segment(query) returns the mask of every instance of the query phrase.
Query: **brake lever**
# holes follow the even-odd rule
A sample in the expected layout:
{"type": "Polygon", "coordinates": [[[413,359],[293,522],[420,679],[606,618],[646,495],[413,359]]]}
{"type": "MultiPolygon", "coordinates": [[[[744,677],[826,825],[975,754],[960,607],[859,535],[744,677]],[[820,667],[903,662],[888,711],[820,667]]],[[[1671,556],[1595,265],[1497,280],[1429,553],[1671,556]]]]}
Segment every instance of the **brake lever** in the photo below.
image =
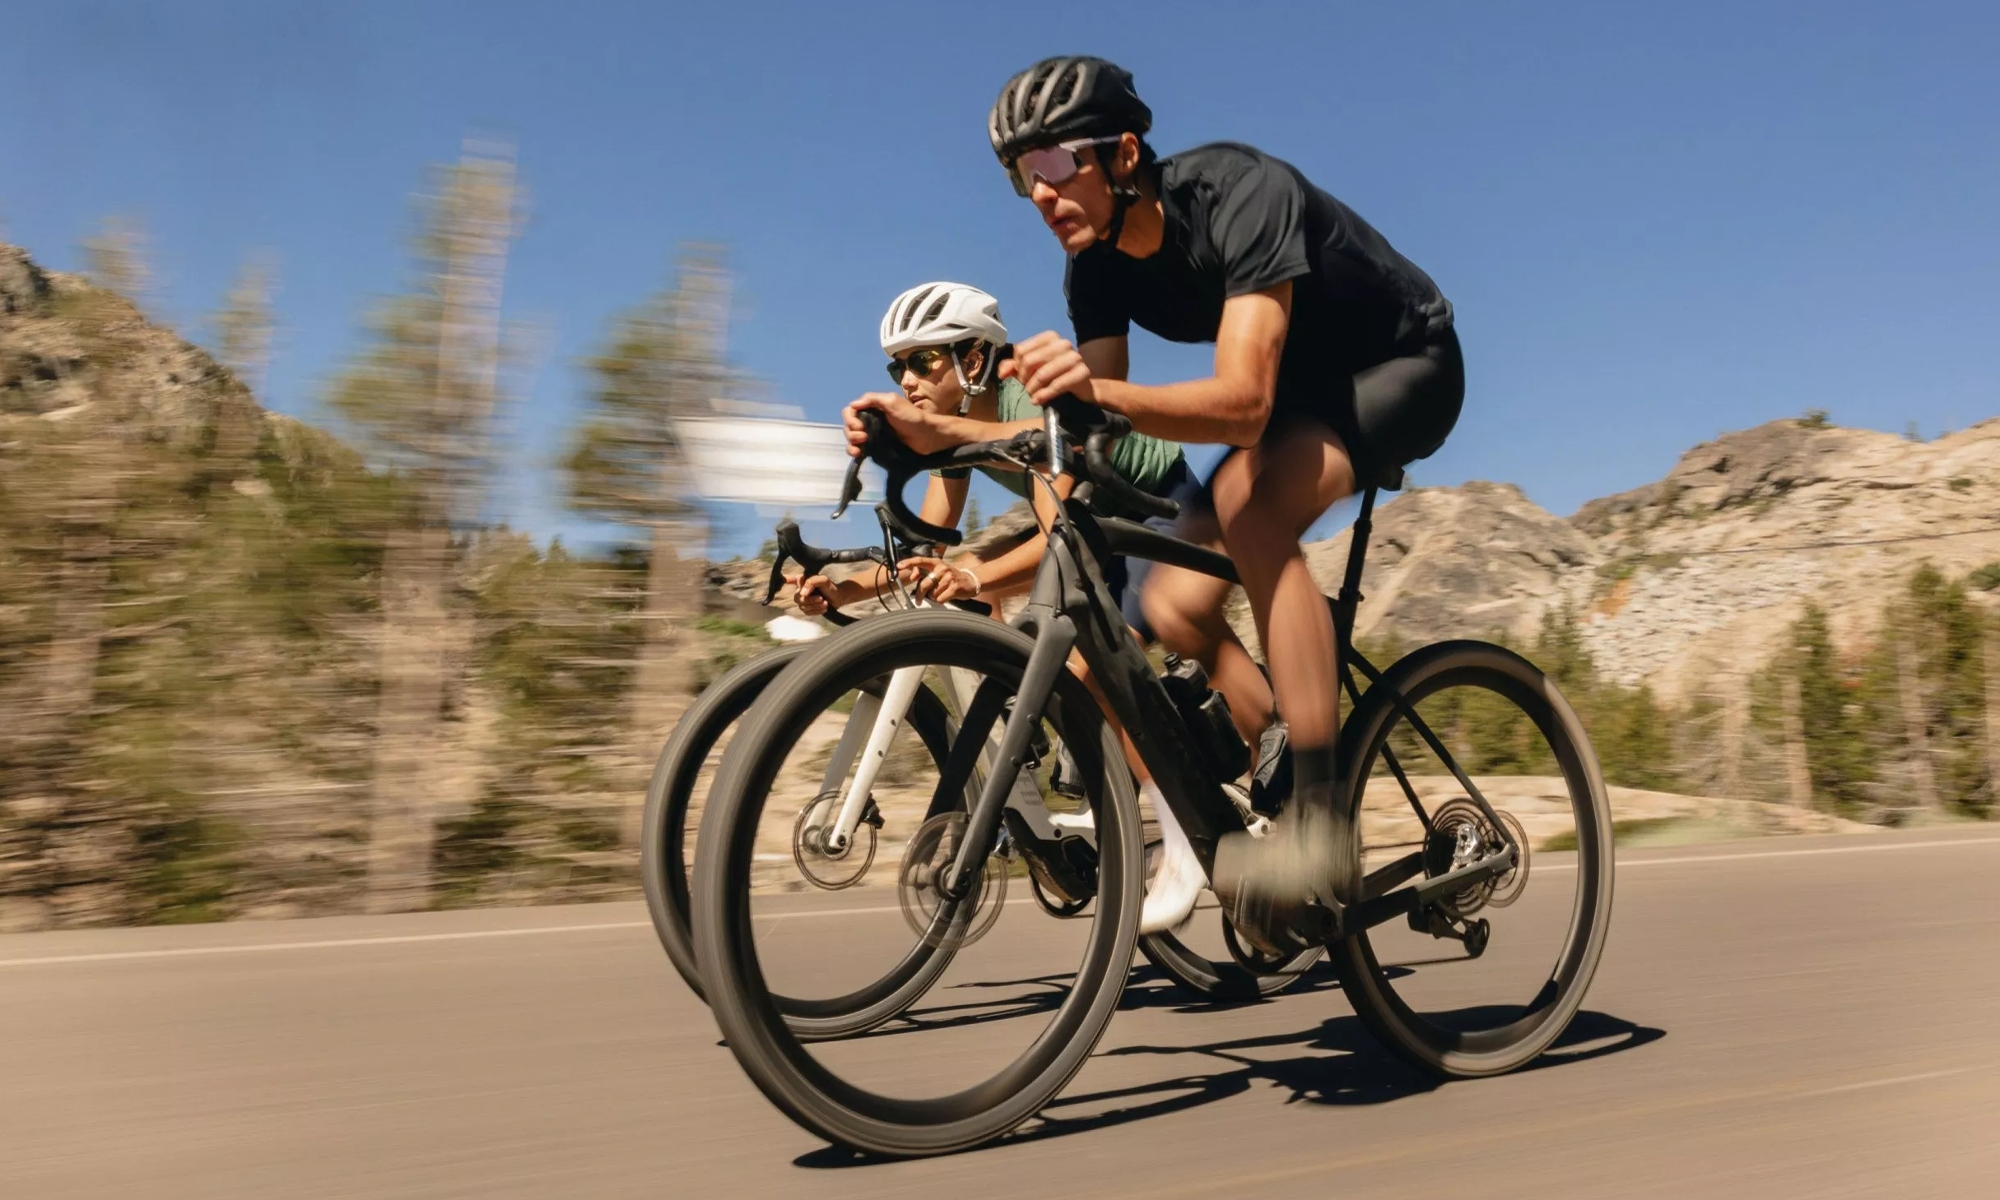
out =
{"type": "Polygon", "coordinates": [[[799,564],[805,577],[816,575],[825,564],[816,560],[815,549],[803,541],[799,526],[795,520],[787,519],[779,523],[775,530],[777,547],[768,582],[767,591],[762,604],[769,607],[786,581],[783,568],[788,559],[799,564]]]}
{"type": "Polygon", "coordinates": [[[852,502],[860,496],[862,489],[861,473],[866,456],[866,450],[875,444],[886,427],[884,420],[879,412],[871,409],[861,411],[858,415],[868,439],[868,445],[864,447],[864,453],[852,455],[843,482],[839,501],[831,515],[832,519],[840,518],[852,502]]]}
{"type": "Polygon", "coordinates": [[[878,553],[874,548],[827,550],[804,542],[797,521],[787,518],[775,528],[777,549],[763,604],[769,606],[785,582],[783,567],[787,559],[798,563],[807,578],[821,574],[828,565],[876,561],[878,553]]]}

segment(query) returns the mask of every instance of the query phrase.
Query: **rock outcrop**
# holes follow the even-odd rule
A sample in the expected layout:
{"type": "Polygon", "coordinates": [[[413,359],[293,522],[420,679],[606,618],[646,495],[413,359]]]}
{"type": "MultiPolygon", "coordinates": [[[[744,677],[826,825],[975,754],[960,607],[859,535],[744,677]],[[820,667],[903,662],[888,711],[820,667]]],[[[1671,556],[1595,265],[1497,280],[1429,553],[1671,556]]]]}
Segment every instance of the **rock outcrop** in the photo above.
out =
{"type": "MultiPolygon", "coordinates": [[[[1586,644],[1607,675],[1627,684],[1648,683],[1669,699],[1698,693],[1712,677],[1734,677],[1757,667],[1809,599],[1828,611],[1837,639],[1866,639],[1881,621],[1884,601],[1921,561],[1956,576],[2000,559],[2000,418],[1926,442],[1795,419],[1772,422],[1694,447],[1660,482],[1586,504],[1568,520],[1546,512],[1510,485],[1476,482],[1453,488],[1419,488],[1386,500],[1376,513],[1356,631],[1363,637],[1393,633],[1407,642],[1502,632],[1525,641],[1552,607],[1569,604],[1582,616],[1586,644]]],[[[1313,575],[1329,593],[1337,588],[1350,543],[1346,533],[1306,549],[1313,575]]]]}

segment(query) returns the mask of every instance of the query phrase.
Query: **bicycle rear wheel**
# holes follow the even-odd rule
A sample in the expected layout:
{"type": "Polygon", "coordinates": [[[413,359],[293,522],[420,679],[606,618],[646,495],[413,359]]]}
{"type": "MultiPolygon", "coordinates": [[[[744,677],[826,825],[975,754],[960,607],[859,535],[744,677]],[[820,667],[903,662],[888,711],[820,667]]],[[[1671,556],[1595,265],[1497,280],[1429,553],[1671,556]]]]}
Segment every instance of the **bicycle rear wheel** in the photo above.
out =
{"type": "MultiPolygon", "coordinates": [[[[783,811],[783,764],[822,713],[864,682],[912,665],[969,671],[983,680],[968,708],[990,714],[986,722],[969,720],[955,733],[954,769],[968,769],[986,740],[999,699],[1017,689],[1033,644],[1026,635],[993,621],[948,611],[924,611],[876,618],[823,645],[776,680],[744,721],[724,760],[703,822],[693,883],[693,930],[712,1007],[730,1049],[765,1096],[801,1126],[836,1144],[871,1153],[910,1156],[952,1152],[998,1137],[1033,1116],[1081,1069],[1118,1006],[1136,938],[1144,847],[1133,788],[1116,740],[1082,684],[1063,671],[1043,717],[1077,760],[1097,839],[1094,911],[1024,929],[1017,917],[1013,944],[994,932],[956,949],[951,996],[966,1002],[906,1014],[904,1025],[857,1040],[808,1046],[788,1024],[773,997],[768,974],[794,966],[776,955],[798,949],[798,978],[838,968],[897,937],[924,943],[932,936],[904,929],[904,914],[819,921],[785,908],[783,898],[753,891],[759,822],[766,807],[783,811]],[[1022,964],[1029,952],[1052,953],[1072,971],[1022,964]],[[1008,973],[998,980],[969,977],[987,966],[1008,973]],[[1024,1046],[995,1049],[1010,1033],[1024,1046]]],[[[965,929],[981,919],[970,906],[985,889],[976,883],[967,901],[928,900],[943,915],[930,929],[965,929]]],[[[997,856],[988,860],[988,873],[1011,865],[997,856]]],[[[963,786],[947,776],[939,792],[963,786]]]]}
{"type": "Polygon", "coordinates": [[[1529,842],[1513,869],[1333,945],[1339,977],[1358,1015],[1387,1045],[1421,1067],[1449,1077],[1480,1077],[1514,1070],[1548,1049],[1578,1012],[1607,940],[1613,893],[1612,825],[1605,785],[1583,726],[1551,680],[1521,656],[1496,645],[1458,640],[1425,647],[1396,662],[1358,703],[1340,735],[1341,797],[1364,841],[1397,844],[1366,859],[1376,895],[1414,877],[1437,878],[1504,849],[1510,839],[1529,842]],[[1471,798],[1452,767],[1469,776],[1495,812],[1490,815],[1471,798]],[[1408,717],[1415,712],[1445,751],[1443,757],[1408,717]]]}
{"type": "MultiPolygon", "coordinates": [[[[778,648],[738,665],[704,690],[680,721],[662,751],[649,784],[642,827],[641,860],[643,890],[655,931],[673,966],[698,997],[707,1000],[690,929],[688,833],[698,817],[706,768],[720,740],[753,705],[769,684],[811,647],[799,645],[778,648]]],[[[816,1001],[780,996],[775,1001],[801,1038],[818,1039],[849,1036],[880,1025],[916,1002],[949,965],[950,951],[926,946],[873,983],[842,997],[816,1001]]],[[[948,716],[932,691],[919,688],[907,720],[936,765],[941,767],[949,741],[948,716]]]]}

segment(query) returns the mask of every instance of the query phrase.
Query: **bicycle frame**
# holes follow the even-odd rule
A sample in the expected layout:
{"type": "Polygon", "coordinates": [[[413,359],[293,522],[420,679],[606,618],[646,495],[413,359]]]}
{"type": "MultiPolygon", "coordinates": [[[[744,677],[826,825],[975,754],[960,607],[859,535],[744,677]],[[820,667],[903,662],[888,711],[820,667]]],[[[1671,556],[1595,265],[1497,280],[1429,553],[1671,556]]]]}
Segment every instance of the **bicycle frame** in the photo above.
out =
{"type": "MultiPolygon", "coordinates": [[[[959,855],[937,886],[947,898],[964,899],[979,876],[1034,730],[1073,649],[1080,652],[1188,838],[1205,873],[1212,876],[1217,843],[1226,834],[1247,828],[1242,811],[1224,795],[1220,780],[1194,755],[1184,722],[1147,658],[1129,634],[1104,578],[1101,563],[1114,552],[1176,565],[1236,583],[1235,569],[1226,557],[1128,521],[1100,517],[1089,507],[1088,494],[1072,494],[1050,536],[1026,607],[1013,624],[1036,639],[997,751],[999,769],[988,775],[970,817],[959,855]]],[[[1420,716],[1397,696],[1400,713],[1499,830],[1506,847],[1472,864],[1391,892],[1425,870],[1422,851],[1410,853],[1366,876],[1363,903],[1339,915],[1335,936],[1346,936],[1402,915],[1415,920],[1428,904],[1511,869],[1521,852],[1485,798],[1420,716]]],[[[1351,645],[1353,619],[1378,486],[1364,489],[1341,592],[1330,601],[1336,626],[1336,685],[1357,702],[1362,694],[1351,669],[1356,667],[1375,686],[1383,674],[1351,645]]],[[[1382,755],[1428,835],[1432,822],[1392,750],[1382,755]]]]}

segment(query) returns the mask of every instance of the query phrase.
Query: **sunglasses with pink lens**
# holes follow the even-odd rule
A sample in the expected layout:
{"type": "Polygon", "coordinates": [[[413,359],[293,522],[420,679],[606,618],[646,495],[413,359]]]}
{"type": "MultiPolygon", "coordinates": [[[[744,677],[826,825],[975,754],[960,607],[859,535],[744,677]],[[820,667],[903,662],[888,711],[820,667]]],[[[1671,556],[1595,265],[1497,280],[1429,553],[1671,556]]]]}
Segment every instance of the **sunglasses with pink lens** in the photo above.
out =
{"type": "Polygon", "coordinates": [[[1087,147],[1118,142],[1119,137],[1097,137],[1067,141],[1051,146],[1024,151],[1013,162],[1010,176],[1017,194],[1023,197],[1029,196],[1037,180],[1053,186],[1060,186],[1075,177],[1084,165],[1080,151],[1087,147]]]}

